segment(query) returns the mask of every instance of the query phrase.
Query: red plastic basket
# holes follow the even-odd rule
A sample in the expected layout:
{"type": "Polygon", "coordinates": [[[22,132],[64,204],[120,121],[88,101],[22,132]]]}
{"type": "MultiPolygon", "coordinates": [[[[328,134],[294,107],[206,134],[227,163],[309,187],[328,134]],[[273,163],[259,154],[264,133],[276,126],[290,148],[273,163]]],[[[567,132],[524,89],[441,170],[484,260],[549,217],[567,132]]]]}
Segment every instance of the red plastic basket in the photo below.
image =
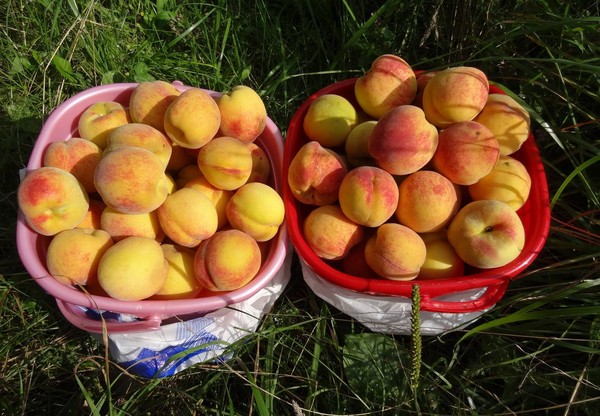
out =
{"type": "MultiPolygon", "coordinates": [[[[282,266],[286,256],[288,240],[285,224],[280,228],[277,234],[271,241],[263,264],[256,277],[248,284],[240,289],[229,292],[209,293],[193,299],[163,300],[122,301],[105,296],[92,295],[85,293],[77,288],[63,285],[51,276],[46,267],[45,261],[46,253],[50,238],[35,233],[27,224],[21,212],[18,213],[16,232],[18,252],[22,262],[33,279],[48,293],[54,297],[63,315],[74,325],[87,331],[101,333],[105,327],[110,332],[131,332],[157,329],[165,318],[176,316],[205,314],[249,298],[269,283],[282,266]],[[137,319],[129,321],[102,321],[90,318],[86,312],[86,308],[97,311],[107,311],[129,315],[137,319]]],[[[88,106],[99,101],[115,101],[128,105],[131,94],[138,83],[117,83],[92,88],[78,93],[60,105],[48,118],[39,135],[27,165],[27,171],[41,167],[44,152],[48,144],[54,141],[64,140],[77,134],[78,118],[88,106]]],[[[255,141],[265,152],[271,164],[272,172],[272,185],[278,192],[282,193],[282,183],[280,173],[282,169],[283,141],[279,129],[269,117],[264,131],[255,141]]],[[[174,85],[182,91],[192,88],[176,81],[174,85]]],[[[214,97],[221,94],[213,91],[205,90],[214,97]]]]}
{"type": "MultiPolygon", "coordinates": [[[[468,274],[451,278],[431,280],[396,281],[379,278],[367,278],[355,276],[342,272],[336,268],[334,262],[325,261],[317,256],[308,245],[302,233],[302,225],[311,208],[297,201],[293,195],[286,180],[290,163],[296,153],[308,140],[304,133],[302,125],[309,106],[314,99],[325,94],[337,94],[345,97],[358,107],[354,93],[354,86],[357,77],[332,84],[311,95],[296,111],[288,127],[284,148],[283,165],[283,196],[286,213],[286,222],[291,240],[300,258],[320,277],[341,287],[358,292],[380,295],[410,297],[413,284],[418,284],[420,288],[422,310],[446,313],[480,311],[495,304],[504,294],[511,279],[515,278],[534,261],[543,247],[548,235],[550,219],[549,197],[544,167],[535,141],[532,134],[513,156],[524,164],[531,176],[532,184],[528,201],[518,212],[525,229],[525,245],[519,257],[505,266],[488,270],[469,270],[468,274]],[[476,288],[486,288],[484,294],[476,300],[461,302],[448,302],[435,299],[441,296],[476,288]]],[[[490,93],[505,93],[499,88],[490,84],[490,93]]]]}

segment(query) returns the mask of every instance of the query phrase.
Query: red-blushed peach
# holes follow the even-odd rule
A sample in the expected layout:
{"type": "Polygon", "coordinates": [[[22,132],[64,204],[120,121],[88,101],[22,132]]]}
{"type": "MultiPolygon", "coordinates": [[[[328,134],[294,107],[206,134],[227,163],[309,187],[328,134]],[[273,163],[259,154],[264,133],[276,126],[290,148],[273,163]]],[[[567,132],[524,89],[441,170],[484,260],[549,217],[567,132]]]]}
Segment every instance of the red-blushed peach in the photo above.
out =
{"type": "Polygon", "coordinates": [[[367,120],[356,125],[350,132],[345,142],[344,148],[346,159],[351,167],[366,166],[375,166],[375,161],[369,153],[368,148],[368,143],[371,133],[377,122],[376,120],[367,120]]]}
{"type": "Polygon", "coordinates": [[[314,99],[310,104],[303,121],[303,129],[307,137],[311,140],[317,141],[323,146],[327,148],[332,148],[343,145],[349,133],[358,121],[358,114],[355,108],[349,100],[342,96],[335,94],[324,94],[314,99]]]}
{"type": "Polygon", "coordinates": [[[221,116],[219,135],[224,136],[234,137],[243,142],[249,143],[254,141],[265,129],[267,118],[267,112],[263,101],[259,94],[252,88],[244,85],[238,85],[233,87],[230,91],[224,93],[216,99],[221,116]]]}
{"type": "Polygon", "coordinates": [[[89,206],[89,196],[79,181],[68,171],[53,167],[40,167],[28,172],[19,185],[17,191],[17,199],[18,205],[28,225],[36,232],[42,235],[49,236],[54,235],[61,231],[74,228],[85,219],[89,206]]]}
{"type": "Polygon", "coordinates": [[[228,136],[220,136],[212,140],[201,148],[198,153],[197,163],[201,172],[206,179],[216,187],[225,190],[235,190],[247,182],[252,172],[253,162],[251,152],[247,145],[239,140],[228,136]]]}
{"type": "Polygon", "coordinates": [[[247,182],[258,182],[267,184],[270,178],[271,174],[271,164],[269,159],[267,155],[263,149],[254,142],[247,143],[247,145],[250,150],[252,158],[252,171],[249,178],[248,178],[247,182]]]}
{"type": "Polygon", "coordinates": [[[195,298],[201,292],[203,288],[195,277],[194,268],[194,259],[195,251],[192,249],[173,244],[162,244],[161,247],[169,266],[167,277],[162,287],[149,299],[158,300],[186,299],[195,298]]]}
{"type": "Polygon", "coordinates": [[[334,204],[315,207],[303,221],[303,235],[308,245],[318,257],[328,260],[340,260],[347,256],[352,248],[363,240],[365,233],[365,227],[352,221],[345,216],[339,205],[334,204]]]}
{"type": "Polygon", "coordinates": [[[137,301],[149,298],[158,292],[166,280],[168,275],[169,265],[162,250],[160,243],[153,239],[144,237],[131,236],[115,243],[105,251],[99,262],[97,276],[99,285],[112,298],[124,301],[137,301]]]}
{"type": "Polygon", "coordinates": [[[316,141],[309,141],[302,146],[294,156],[288,168],[288,184],[292,193],[297,200],[305,204],[321,206],[334,203],[338,201],[339,188],[343,179],[349,170],[343,158],[333,150],[324,147],[316,141]]]}
{"type": "Polygon", "coordinates": [[[101,216],[103,211],[106,207],[106,204],[96,195],[93,197],[89,197],[89,205],[88,210],[84,218],[75,228],[80,228],[101,229],[101,216]]]}
{"type": "Polygon", "coordinates": [[[284,220],[285,211],[283,200],[274,188],[259,182],[253,182],[245,184],[236,190],[226,206],[226,212],[229,223],[232,227],[240,230],[246,233],[259,242],[269,241],[275,236],[284,220]]]}
{"type": "Polygon", "coordinates": [[[212,201],[201,192],[195,189],[189,188],[182,188],[169,195],[163,203],[157,210],[159,222],[165,234],[174,242],[185,247],[196,247],[204,240],[209,238],[217,231],[218,223],[218,217],[216,209],[212,201]]]}
{"type": "Polygon", "coordinates": [[[506,203],[516,211],[522,207],[529,197],[531,186],[531,176],[522,162],[510,156],[501,155],[498,161],[491,171],[477,182],[468,186],[467,190],[473,200],[493,199],[501,201],[506,203]]]}
{"type": "Polygon", "coordinates": [[[392,280],[412,280],[416,278],[426,258],[426,249],[425,244],[421,237],[415,232],[409,228],[400,224],[391,222],[383,224],[377,228],[376,233],[368,239],[365,248],[365,259],[368,265],[381,277],[392,280]]]}
{"type": "Polygon", "coordinates": [[[359,166],[349,171],[342,181],[339,191],[339,204],[346,217],[358,224],[370,227],[378,227],[394,215],[398,202],[399,193],[397,184],[393,176],[383,169],[372,166],[359,166]]]}
{"type": "Polygon", "coordinates": [[[189,181],[196,178],[203,177],[203,176],[197,163],[195,159],[192,164],[187,165],[180,169],[177,173],[175,181],[176,181],[177,188],[183,188],[186,184],[189,181]]]}
{"type": "Polygon", "coordinates": [[[121,147],[104,154],[97,166],[95,173],[95,183],[97,191],[102,198],[106,205],[118,211],[129,214],[137,214],[149,212],[154,210],[163,203],[169,193],[171,185],[164,171],[165,167],[163,161],[149,150],[139,147],[121,147]]]}
{"type": "Polygon", "coordinates": [[[223,229],[229,222],[227,217],[226,208],[229,201],[233,195],[234,191],[223,190],[215,187],[201,175],[200,176],[189,180],[184,186],[184,188],[191,188],[199,191],[205,195],[214,205],[217,213],[218,221],[217,229],[223,229]]]}
{"type": "Polygon", "coordinates": [[[458,66],[439,71],[427,82],[423,92],[422,105],[427,120],[438,128],[443,129],[456,122],[473,120],[483,108],[489,94],[489,84],[486,74],[478,68],[463,66],[458,66]]]}
{"type": "Polygon", "coordinates": [[[484,125],[490,129],[495,136],[499,143],[500,151],[501,155],[511,155],[519,149],[529,136],[530,130],[530,116],[527,110],[522,106],[513,98],[504,94],[495,93],[489,95],[486,104],[474,120],[484,125]]]}
{"type": "Polygon", "coordinates": [[[172,152],[167,167],[167,171],[175,173],[190,165],[196,165],[196,158],[191,155],[186,148],[178,145],[170,141],[171,148],[172,152]]]}
{"type": "Polygon", "coordinates": [[[441,131],[439,135],[439,143],[436,151],[432,159],[433,168],[457,185],[471,185],[489,173],[495,165],[499,157],[499,147],[498,142],[492,132],[486,126],[474,121],[464,121],[455,123],[441,131]]]}
{"type": "Polygon", "coordinates": [[[465,263],[478,268],[485,269],[500,267],[509,263],[519,256],[525,243],[525,233],[523,223],[515,211],[506,203],[494,200],[481,200],[471,202],[461,208],[450,223],[448,229],[448,240],[465,263]]]}
{"type": "Polygon", "coordinates": [[[194,257],[194,267],[195,275],[201,285],[210,291],[229,291],[241,288],[250,282],[258,273],[262,264],[261,253],[259,246],[256,240],[247,234],[237,229],[219,230],[210,238],[202,242],[198,248],[194,257]]]}
{"type": "Polygon", "coordinates": [[[458,255],[453,247],[447,239],[446,230],[440,232],[435,232],[419,234],[425,243],[426,249],[426,258],[424,263],[421,267],[419,274],[416,278],[425,280],[434,279],[438,279],[459,277],[464,274],[465,265],[463,260],[458,255]]]}
{"type": "Polygon", "coordinates": [[[161,159],[166,169],[172,154],[172,149],[171,144],[167,137],[160,131],[152,126],[140,123],[131,123],[115,128],[109,135],[107,139],[107,145],[105,149],[105,153],[114,149],[122,147],[133,146],[145,148],[153,153],[161,159]]]}
{"type": "Polygon", "coordinates": [[[51,238],[46,254],[46,263],[49,273],[57,280],[65,285],[85,285],[94,281],[97,277],[97,270],[100,259],[107,249],[113,245],[113,241],[108,233],[102,230],[86,229],[77,229],[63,230],[51,238]]]}
{"type": "Polygon", "coordinates": [[[435,152],[438,145],[438,129],[426,120],[422,109],[412,105],[403,105],[391,109],[379,119],[370,136],[368,143],[368,151],[375,161],[377,165],[393,175],[407,175],[424,167],[431,159],[435,152]]]}
{"type": "Polygon", "coordinates": [[[154,239],[161,242],[164,237],[164,233],[161,227],[156,210],[145,213],[135,214],[128,214],[122,213],[107,206],[102,213],[100,221],[100,228],[108,233],[115,242],[130,236],[140,236],[154,239]]]}
{"type": "Polygon", "coordinates": [[[417,91],[417,83],[415,74],[411,66],[403,59],[398,56],[390,54],[384,54],[376,58],[372,63],[370,68],[365,74],[358,78],[355,84],[354,90],[356,98],[360,106],[364,111],[375,119],[379,118],[388,111],[393,108],[402,105],[410,104],[413,100],[417,91]]]}
{"type": "Polygon", "coordinates": [[[221,116],[217,105],[214,98],[207,92],[199,88],[192,88],[183,92],[173,100],[165,112],[164,123],[165,132],[173,142],[185,148],[196,149],[200,148],[213,139],[218,131],[221,120],[221,116]]]}
{"type": "Polygon", "coordinates": [[[49,166],[67,170],[75,176],[83,186],[87,193],[95,193],[94,176],[95,167],[102,156],[102,151],[94,142],[77,137],[72,137],[64,141],[56,141],[49,144],[44,153],[42,166],[49,166]]]}
{"type": "Polygon", "coordinates": [[[129,110],[131,119],[133,122],[146,124],[155,128],[164,133],[164,117],[167,109],[174,99],[182,93],[172,84],[161,80],[150,81],[141,82],[133,89],[129,102],[129,110]]]}
{"type": "Polygon", "coordinates": [[[86,108],[79,118],[78,123],[78,129],[79,137],[94,142],[102,151],[106,146],[106,142],[109,134],[117,127],[130,123],[131,121],[128,109],[118,102],[108,101],[99,101],[86,108]]]}
{"type": "Polygon", "coordinates": [[[344,258],[339,261],[340,269],[343,272],[350,275],[367,278],[380,278],[371,268],[367,263],[365,257],[365,247],[369,237],[365,236],[365,238],[359,243],[351,248],[348,254],[344,258]]]}
{"type": "Polygon", "coordinates": [[[420,170],[409,175],[402,180],[399,186],[399,199],[395,212],[397,220],[404,225],[419,233],[426,233],[438,230],[446,226],[458,209],[461,202],[461,194],[457,186],[445,177],[437,172],[428,170],[420,170]]]}

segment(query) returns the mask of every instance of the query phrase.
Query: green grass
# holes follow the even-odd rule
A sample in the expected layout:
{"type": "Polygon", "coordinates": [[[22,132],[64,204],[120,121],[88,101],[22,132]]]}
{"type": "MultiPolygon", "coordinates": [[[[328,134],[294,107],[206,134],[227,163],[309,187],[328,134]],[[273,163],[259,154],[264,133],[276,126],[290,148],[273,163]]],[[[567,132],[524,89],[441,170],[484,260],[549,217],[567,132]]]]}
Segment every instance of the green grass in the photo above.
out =
{"type": "Polygon", "coordinates": [[[598,1],[399,1],[216,1],[212,2],[9,0],[0,12],[0,185],[1,189],[0,262],[0,415],[148,415],[290,415],[505,414],[594,415],[600,400],[600,266],[600,168],[600,9],[598,1]],[[15,248],[16,188],[44,118],[59,104],[77,92],[102,83],[163,79],[223,91],[241,82],[260,91],[270,115],[284,134],[295,109],[313,92],[333,82],[362,73],[382,53],[399,54],[417,69],[436,69],[458,64],[476,65],[526,103],[532,115],[533,129],[545,166],[552,205],[552,221],[547,243],[535,262],[510,285],[503,299],[489,312],[464,330],[421,339],[419,372],[410,358],[416,339],[374,333],[317,298],[304,283],[295,262],[291,283],[256,332],[231,347],[236,357],[222,365],[200,364],[167,379],[149,380],[132,375],[107,358],[105,346],[68,323],[59,312],[53,299],[43,292],[22,267],[15,248]]]}

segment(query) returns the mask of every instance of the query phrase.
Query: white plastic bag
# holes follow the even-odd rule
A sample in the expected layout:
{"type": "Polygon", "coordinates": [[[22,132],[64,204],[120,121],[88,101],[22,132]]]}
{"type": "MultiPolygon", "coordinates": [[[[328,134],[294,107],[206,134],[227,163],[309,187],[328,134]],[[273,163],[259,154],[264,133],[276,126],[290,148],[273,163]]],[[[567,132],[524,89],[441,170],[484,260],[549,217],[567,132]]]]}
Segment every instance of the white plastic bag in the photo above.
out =
{"type": "MultiPolygon", "coordinates": [[[[410,320],[411,308],[411,300],[403,297],[381,296],[359,293],[333,284],[318,276],[305,262],[300,260],[304,280],[317,296],[344,313],[352,317],[374,332],[407,335],[411,333],[411,324],[410,320]]],[[[477,312],[457,313],[447,313],[420,311],[421,335],[436,335],[449,330],[459,328],[467,325],[490,309],[491,307],[477,312]]],[[[479,288],[438,297],[439,300],[454,302],[461,302],[478,299],[484,293],[486,288],[479,288]]]]}
{"type": "MultiPolygon", "coordinates": [[[[132,373],[150,378],[159,378],[173,375],[197,363],[213,360],[226,360],[231,357],[224,355],[226,347],[256,330],[261,320],[270,310],[285,288],[290,279],[292,250],[288,250],[288,254],[280,269],[274,276],[271,282],[245,301],[230,305],[199,317],[161,325],[159,329],[155,330],[131,333],[108,333],[109,351],[112,359],[132,373]]],[[[98,339],[102,342],[102,334],[92,334],[98,339]]]]}

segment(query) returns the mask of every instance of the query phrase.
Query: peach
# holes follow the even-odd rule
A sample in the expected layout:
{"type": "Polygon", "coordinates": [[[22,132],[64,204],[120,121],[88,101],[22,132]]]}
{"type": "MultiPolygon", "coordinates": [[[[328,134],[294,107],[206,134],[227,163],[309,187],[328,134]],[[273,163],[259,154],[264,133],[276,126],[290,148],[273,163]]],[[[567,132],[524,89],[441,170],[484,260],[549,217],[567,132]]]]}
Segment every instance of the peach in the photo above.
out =
{"type": "Polygon", "coordinates": [[[177,172],[185,167],[196,163],[196,158],[189,153],[187,149],[174,143],[171,140],[170,143],[172,152],[167,167],[167,171],[172,172],[177,172]]]}
{"type": "Polygon", "coordinates": [[[108,135],[117,127],[127,124],[131,122],[130,116],[127,108],[120,103],[111,101],[101,101],[90,105],[80,116],[78,122],[78,127],[79,137],[94,143],[102,150],[106,147],[108,135]]]}
{"type": "Polygon", "coordinates": [[[398,106],[409,104],[413,101],[417,91],[417,83],[415,73],[409,64],[403,59],[397,56],[389,54],[385,54],[376,58],[372,63],[370,68],[364,75],[357,79],[354,89],[356,98],[361,108],[368,114],[374,118],[378,119],[391,109],[398,106]]]}
{"type": "Polygon", "coordinates": [[[432,159],[432,165],[435,170],[445,176],[454,183],[460,185],[471,185],[489,173],[495,165],[499,157],[499,147],[498,142],[492,132],[486,126],[474,121],[464,121],[455,123],[441,131],[439,135],[439,145],[432,159]]]}
{"type": "Polygon", "coordinates": [[[217,231],[218,225],[218,217],[216,209],[211,200],[198,190],[190,188],[182,188],[169,195],[161,206],[157,210],[160,224],[165,234],[174,242],[185,247],[196,247],[204,240],[210,237],[217,231]]]}
{"type": "Polygon", "coordinates": [[[384,169],[393,175],[406,175],[421,169],[431,160],[438,145],[438,129],[427,121],[423,112],[420,108],[412,105],[403,105],[394,108],[386,113],[379,119],[370,136],[368,143],[368,150],[378,166],[384,169]]]}
{"type": "Polygon", "coordinates": [[[423,72],[416,75],[417,88],[417,92],[412,104],[421,108],[423,107],[423,92],[427,84],[433,77],[438,71],[429,71],[427,72],[423,72]]]}
{"type": "Polygon", "coordinates": [[[183,188],[190,180],[198,178],[204,178],[196,161],[194,160],[192,164],[187,165],[180,169],[177,173],[175,181],[176,181],[177,188],[183,188]]]}
{"type": "Polygon", "coordinates": [[[304,132],[309,139],[316,141],[326,148],[331,148],[343,145],[349,133],[358,121],[358,114],[355,108],[349,100],[342,96],[335,94],[324,94],[314,99],[310,104],[303,121],[303,128],[304,132]]]}
{"type": "Polygon", "coordinates": [[[129,236],[141,236],[154,239],[160,242],[164,238],[164,234],[161,228],[156,210],[145,213],[135,214],[128,214],[122,213],[110,207],[106,207],[101,214],[100,224],[100,228],[108,233],[114,241],[119,241],[129,236]]]}
{"type": "Polygon", "coordinates": [[[438,279],[458,277],[462,276],[464,272],[464,263],[451,244],[445,238],[441,239],[435,239],[428,241],[424,238],[426,249],[426,259],[422,266],[418,275],[418,279],[438,279]]]}
{"type": "Polygon", "coordinates": [[[252,182],[244,185],[237,189],[229,201],[226,207],[226,212],[229,223],[232,227],[240,230],[246,233],[259,242],[263,242],[268,241],[275,236],[284,220],[284,204],[280,195],[271,187],[265,184],[258,182],[252,182]]]}
{"type": "Polygon", "coordinates": [[[418,234],[409,228],[403,225],[395,223],[386,223],[377,228],[376,233],[368,239],[365,248],[365,259],[368,265],[380,276],[387,279],[396,280],[411,280],[416,278],[426,258],[426,247],[424,242],[418,234]]]}
{"type": "Polygon", "coordinates": [[[446,226],[458,209],[461,201],[461,195],[456,186],[444,176],[434,171],[426,170],[420,170],[409,175],[402,180],[399,186],[399,200],[395,212],[397,220],[404,225],[419,233],[425,233],[438,230],[446,226]]]}
{"type": "Polygon", "coordinates": [[[168,272],[167,277],[163,285],[157,293],[150,298],[156,300],[187,299],[194,298],[201,292],[203,288],[195,277],[194,270],[194,257],[195,253],[192,249],[173,244],[162,244],[161,246],[164,256],[168,263],[168,272]]]}
{"type": "Polygon", "coordinates": [[[202,242],[198,248],[194,257],[194,269],[196,277],[202,286],[212,291],[229,291],[238,289],[246,285],[257,275],[262,263],[260,248],[256,240],[247,234],[237,229],[220,230],[210,238],[202,242]]]}
{"type": "Polygon", "coordinates": [[[194,149],[200,148],[213,139],[218,131],[221,120],[221,116],[215,99],[207,92],[199,88],[192,88],[183,92],[173,100],[165,112],[164,123],[165,132],[173,142],[185,148],[194,149]]]}
{"type": "Polygon", "coordinates": [[[368,142],[373,129],[378,122],[375,120],[368,120],[358,124],[351,130],[346,139],[344,147],[345,155],[349,165],[353,167],[363,166],[365,165],[374,166],[375,162],[368,150],[368,142]]]}
{"type": "Polygon", "coordinates": [[[253,142],[265,129],[267,118],[267,112],[263,101],[259,94],[253,89],[247,86],[241,85],[237,85],[228,92],[222,94],[216,100],[221,116],[219,135],[233,137],[238,139],[243,142],[248,143],[253,142]]]}
{"type": "Polygon", "coordinates": [[[347,256],[340,260],[340,270],[349,275],[368,278],[380,278],[371,268],[367,263],[365,257],[365,248],[368,238],[365,237],[365,239],[351,248],[347,256]]]}
{"type": "Polygon", "coordinates": [[[97,190],[106,205],[118,211],[129,214],[136,214],[149,212],[154,210],[164,202],[171,186],[169,180],[165,174],[163,161],[149,150],[139,147],[122,147],[111,151],[103,156],[99,163],[95,172],[95,182],[97,190]]]}
{"type": "Polygon", "coordinates": [[[519,216],[509,205],[503,202],[494,200],[481,200],[471,202],[461,208],[450,223],[448,230],[448,240],[465,263],[478,268],[485,269],[500,267],[509,263],[519,256],[523,248],[525,240],[525,234],[524,227],[519,216]]]}
{"type": "Polygon", "coordinates": [[[365,233],[365,227],[354,222],[347,218],[341,209],[337,204],[318,206],[312,210],[305,219],[303,225],[303,234],[308,245],[318,257],[328,260],[340,260],[347,256],[352,248],[363,240],[365,233]]]}
{"type": "Polygon", "coordinates": [[[268,183],[271,173],[271,164],[269,159],[267,155],[263,149],[254,142],[251,142],[247,145],[250,150],[252,158],[252,170],[247,182],[253,182],[268,183]]]}
{"type": "Polygon", "coordinates": [[[378,227],[394,215],[398,203],[399,191],[393,176],[381,168],[370,166],[360,166],[349,171],[342,181],[339,191],[339,204],[346,217],[359,224],[369,227],[378,227]]]}
{"type": "Polygon", "coordinates": [[[324,147],[316,141],[309,141],[300,148],[293,158],[289,165],[287,178],[288,184],[295,198],[302,203],[312,205],[327,205],[337,202],[340,185],[348,170],[345,162],[339,154],[332,150],[324,147]]]}
{"type": "Polygon", "coordinates": [[[228,136],[221,136],[214,139],[199,149],[197,162],[201,172],[212,185],[223,190],[235,190],[247,182],[252,172],[253,162],[251,152],[247,145],[239,140],[228,136]]]}
{"type": "Polygon", "coordinates": [[[142,123],[151,126],[164,133],[164,117],[167,109],[174,99],[180,95],[181,93],[173,84],[160,80],[142,82],[137,85],[132,92],[129,102],[129,109],[131,120],[137,123],[142,123]]]}
{"type": "Polygon", "coordinates": [[[516,211],[522,207],[528,199],[531,188],[531,177],[525,166],[518,160],[510,156],[501,155],[498,161],[489,173],[467,188],[470,196],[474,200],[492,199],[499,200],[508,204],[516,211]]]}
{"type": "Polygon", "coordinates": [[[474,120],[484,125],[490,129],[495,136],[499,143],[501,155],[509,155],[517,151],[529,136],[530,130],[530,114],[517,101],[508,95],[494,93],[496,94],[489,94],[486,104],[474,120]]]}
{"type": "Polygon", "coordinates": [[[229,222],[226,211],[227,204],[233,195],[234,191],[223,190],[215,187],[202,176],[198,177],[190,180],[184,185],[184,188],[191,188],[199,191],[205,195],[213,204],[216,210],[218,220],[217,229],[223,229],[229,222]]]}
{"type": "Polygon", "coordinates": [[[131,236],[117,242],[106,250],[99,262],[97,276],[99,285],[110,297],[124,301],[137,301],[149,298],[158,292],[164,284],[168,275],[169,265],[162,250],[160,243],[153,239],[145,237],[131,236]]]}
{"type": "Polygon", "coordinates": [[[72,229],[62,231],[51,238],[46,255],[46,263],[49,273],[57,280],[65,285],[85,285],[94,281],[97,277],[97,270],[100,259],[107,249],[113,245],[113,241],[108,233],[102,230],[86,229],[72,229]]]}
{"type": "Polygon", "coordinates": [[[439,71],[427,82],[423,92],[422,107],[429,122],[441,129],[445,128],[456,122],[473,120],[485,105],[489,92],[489,84],[486,74],[477,68],[465,66],[458,66],[439,71]]]}
{"type": "Polygon", "coordinates": [[[166,168],[171,157],[172,149],[170,142],[164,134],[155,128],[145,124],[139,123],[131,123],[115,128],[110,134],[107,139],[107,145],[104,153],[122,147],[133,146],[145,148],[150,151],[160,158],[166,168]]]}
{"type": "Polygon", "coordinates": [[[90,197],[88,210],[84,218],[75,228],[80,228],[101,229],[101,217],[102,213],[106,207],[106,205],[100,198],[90,197]]]}
{"type": "Polygon", "coordinates": [[[89,206],[89,195],[74,175],[65,170],[53,167],[40,167],[28,172],[19,185],[17,192],[17,199],[18,205],[28,225],[36,232],[42,235],[49,236],[54,235],[61,231],[74,228],[85,219],[89,206]]]}
{"type": "Polygon", "coordinates": [[[94,176],[95,167],[102,156],[102,151],[94,142],[77,137],[73,137],[63,141],[56,141],[49,144],[45,151],[42,164],[44,166],[50,166],[66,170],[73,174],[83,186],[87,193],[95,193],[94,176]]]}

